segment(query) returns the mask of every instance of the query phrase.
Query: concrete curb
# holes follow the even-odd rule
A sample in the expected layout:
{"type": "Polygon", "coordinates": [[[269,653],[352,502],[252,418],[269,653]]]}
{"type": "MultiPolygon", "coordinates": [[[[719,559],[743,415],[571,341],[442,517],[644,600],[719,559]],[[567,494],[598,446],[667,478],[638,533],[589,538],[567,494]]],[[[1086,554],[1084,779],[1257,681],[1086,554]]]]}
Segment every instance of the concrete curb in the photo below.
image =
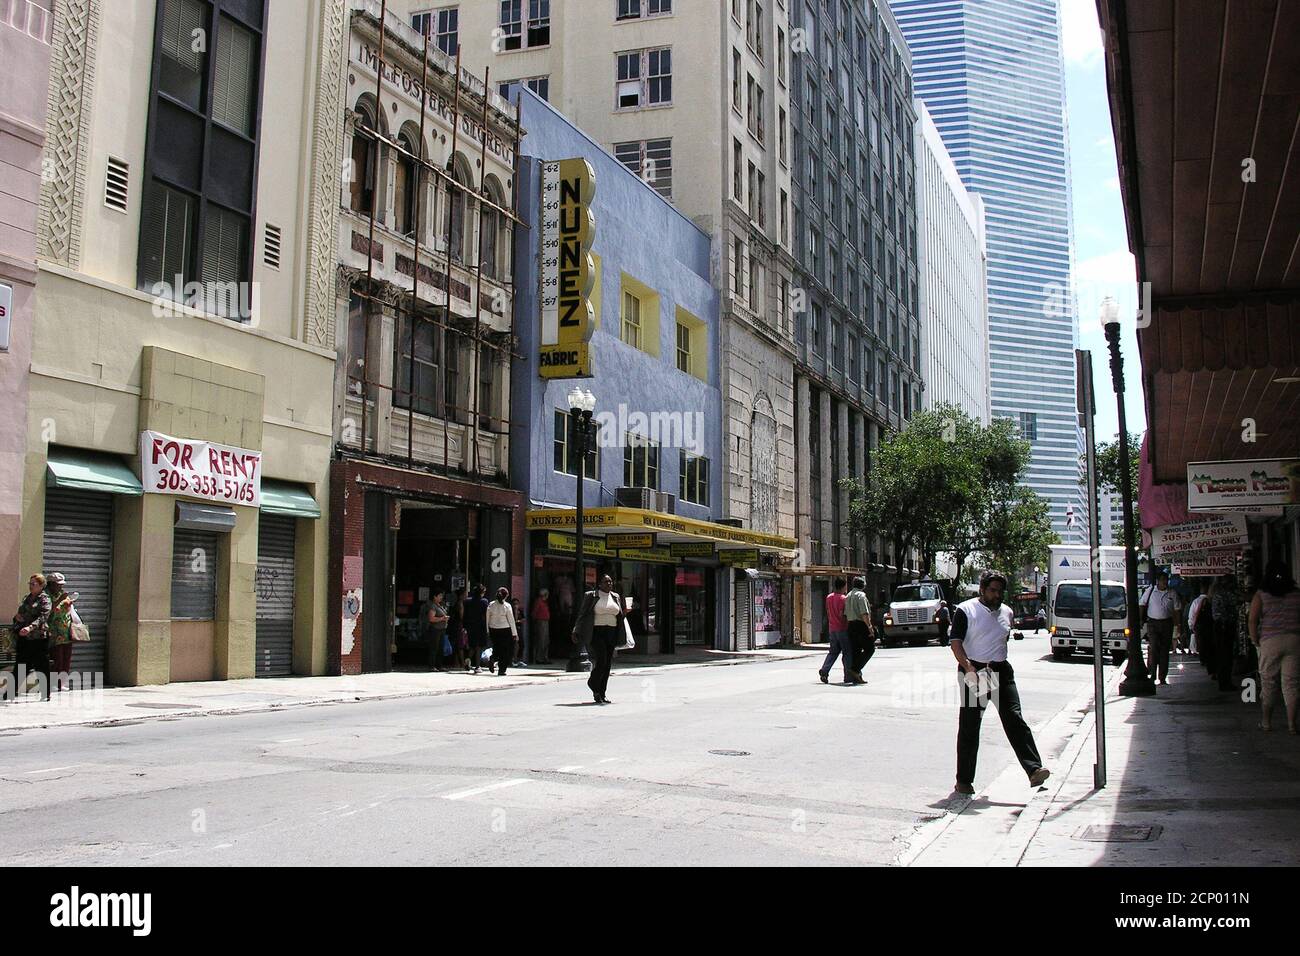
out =
{"type": "MultiPolygon", "coordinates": [[[[1035,791],[1012,827],[1003,846],[995,856],[992,865],[999,866],[1018,866],[1034,837],[1043,823],[1061,790],[1069,781],[1087,743],[1094,735],[1096,724],[1096,708],[1094,704],[1080,722],[1060,758],[1060,772],[1052,775],[1056,783],[1035,791]]],[[[1106,699],[1124,678],[1123,668],[1116,668],[1117,672],[1105,684],[1101,706],[1105,706],[1106,699]]],[[[1089,700],[1093,692],[1091,687],[1086,695],[1078,695],[1089,700]]],[[[1069,707],[1076,710],[1075,704],[1079,697],[1069,707]]]]}
{"type": "MultiPolygon", "coordinates": [[[[34,730],[76,727],[108,727],[153,721],[265,713],[296,708],[478,693],[506,691],[522,687],[576,680],[585,673],[542,675],[531,681],[501,685],[495,684],[478,687],[440,688],[376,694],[364,696],[315,697],[288,701],[234,707],[160,712],[109,718],[95,718],[63,722],[44,722],[7,726],[0,725],[0,734],[34,730]]],[[[806,654],[768,654],[714,661],[697,661],[648,665],[634,665],[611,672],[611,679],[643,672],[657,672],[674,669],[701,667],[718,667],[787,660],[798,660],[818,653],[811,652],[806,654]]]]}
{"type": "MultiPolygon", "coordinates": [[[[1023,841],[1015,855],[1017,863],[1024,853],[1060,789],[1068,779],[1094,723],[1094,709],[1089,705],[1089,710],[1072,732],[1060,758],[1057,769],[1049,779],[1055,781],[1033,791],[1007,837],[1008,841],[1014,837],[1023,841]],[[1032,828],[1025,837],[1022,831],[1026,818],[1031,816],[1031,807],[1034,812],[1032,828]],[[1050,794],[1050,798],[1042,799],[1044,794],[1050,794]]],[[[943,816],[926,822],[915,830],[906,847],[894,860],[896,866],[910,867],[954,825],[978,797],[1000,786],[1006,778],[1023,779],[1023,769],[1014,763],[977,794],[964,798],[959,809],[945,812],[943,816]]],[[[1055,721],[1063,714],[1077,713],[1092,702],[1094,688],[1091,684],[1077,694],[1047,722],[1055,721]]],[[[1117,672],[1107,680],[1105,690],[1107,695],[1123,677],[1123,668],[1116,668],[1117,672]]],[[[999,849],[991,865],[1016,865],[1003,860],[1007,851],[999,849]]]]}

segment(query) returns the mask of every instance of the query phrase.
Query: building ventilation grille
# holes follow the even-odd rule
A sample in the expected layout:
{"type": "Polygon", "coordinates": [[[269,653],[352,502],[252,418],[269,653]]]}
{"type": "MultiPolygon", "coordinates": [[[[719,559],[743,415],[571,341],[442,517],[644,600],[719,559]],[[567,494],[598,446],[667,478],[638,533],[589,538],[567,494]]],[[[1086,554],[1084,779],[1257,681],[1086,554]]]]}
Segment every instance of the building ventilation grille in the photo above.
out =
{"type": "Polygon", "coordinates": [[[281,261],[281,229],[277,226],[267,223],[264,228],[264,236],[263,259],[266,266],[272,269],[279,270],[281,261]]]}
{"type": "Polygon", "coordinates": [[[122,160],[109,156],[107,164],[104,199],[105,205],[110,208],[122,212],[127,212],[129,176],[129,165],[122,160]]]}

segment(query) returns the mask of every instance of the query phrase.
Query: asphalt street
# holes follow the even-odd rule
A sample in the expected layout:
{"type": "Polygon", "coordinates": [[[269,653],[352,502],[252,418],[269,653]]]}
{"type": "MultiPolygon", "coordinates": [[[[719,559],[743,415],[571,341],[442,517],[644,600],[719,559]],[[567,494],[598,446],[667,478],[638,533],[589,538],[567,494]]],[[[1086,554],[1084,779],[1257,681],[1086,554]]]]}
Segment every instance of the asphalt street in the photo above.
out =
{"type": "MultiPolygon", "coordinates": [[[[150,865],[743,864],[890,864],[916,827],[957,804],[952,791],[956,725],[955,666],[946,647],[878,649],[863,686],[821,685],[817,658],[620,673],[610,681],[611,706],[594,705],[580,680],[476,693],[294,708],[272,713],[172,718],[116,726],[51,728],[3,735],[0,744],[0,843],[8,864],[150,865]]],[[[1037,730],[1092,681],[1088,662],[1053,662],[1041,633],[1011,646],[1027,717],[1037,730]]],[[[1013,759],[994,714],[985,721],[977,788],[1004,770],[1013,759]]],[[[1048,764],[1064,742],[1039,741],[1048,764]]]]}

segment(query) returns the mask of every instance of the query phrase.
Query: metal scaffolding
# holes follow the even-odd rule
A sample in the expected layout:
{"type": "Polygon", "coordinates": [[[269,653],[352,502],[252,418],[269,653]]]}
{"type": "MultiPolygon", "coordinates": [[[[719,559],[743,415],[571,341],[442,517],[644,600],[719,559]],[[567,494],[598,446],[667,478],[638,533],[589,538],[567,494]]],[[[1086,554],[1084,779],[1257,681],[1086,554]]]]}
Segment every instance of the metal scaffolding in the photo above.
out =
{"type": "MultiPolygon", "coordinates": [[[[408,468],[450,472],[450,424],[454,422],[468,427],[468,456],[474,481],[483,482],[479,458],[479,430],[508,434],[511,426],[509,388],[504,391],[502,416],[487,415],[480,407],[483,349],[492,350],[495,367],[509,371],[515,353],[513,277],[492,276],[512,293],[508,332],[495,335],[483,334],[484,217],[490,210],[510,225],[508,261],[512,261],[517,227],[529,228],[518,216],[520,105],[516,101],[513,132],[513,164],[506,207],[492,198],[486,188],[490,103],[490,67],[484,70],[479,117],[481,139],[477,188],[460,182],[455,173],[462,113],[462,89],[469,85],[462,73],[459,49],[455,58],[450,147],[444,169],[424,154],[430,65],[430,31],[424,30],[421,60],[419,146],[413,153],[400,138],[383,132],[383,80],[386,70],[387,0],[381,1],[374,96],[376,122],[356,124],[356,134],[369,139],[376,171],[382,166],[385,149],[410,164],[415,172],[413,214],[411,287],[407,293],[382,295],[374,274],[376,229],[382,198],[377,174],[370,190],[365,279],[353,283],[349,294],[362,302],[363,345],[359,377],[353,355],[348,356],[345,396],[359,393],[361,403],[359,448],[342,443],[347,450],[394,461],[408,468]],[[430,418],[442,421],[443,453],[441,463],[417,459],[414,444],[417,420],[416,333],[417,323],[432,325],[442,348],[440,366],[444,378],[448,373],[447,354],[463,355],[467,343],[473,348],[473,373],[468,406],[449,401],[444,382],[435,382],[435,391],[442,393],[430,418]],[[440,317],[434,304],[421,301],[419,295],[423,194],[429,176],[447,195],[443,286],[444,302],[440,317]],[[476,210],[478,243],[473,255],[474,290],[473,315],[468,329],[453,315],[453,230],[460,229],[462,251],[466,215],[456,216],[456,195],[465,211],[472,202],[476,210]],[[375,453],[369,439],[372,396],[384,390],[392,394],[395,406],[404,397],[407,419],[405,456],[375,453]],[[370,358],[380,353],[384,343],[372,343],[372,317],[376,312],[382,318],[385,308],[394,311],[393,382],[380,381],[373,370],[383,366],[370,358]],[[403,328],[407,330],[406,366],[403,371],[400,338],[403,328]]],[[[467,90],[470,114],[476,90],[467,90]]],[[[459,263],[468,272],[469,263],[459,263]]]]}

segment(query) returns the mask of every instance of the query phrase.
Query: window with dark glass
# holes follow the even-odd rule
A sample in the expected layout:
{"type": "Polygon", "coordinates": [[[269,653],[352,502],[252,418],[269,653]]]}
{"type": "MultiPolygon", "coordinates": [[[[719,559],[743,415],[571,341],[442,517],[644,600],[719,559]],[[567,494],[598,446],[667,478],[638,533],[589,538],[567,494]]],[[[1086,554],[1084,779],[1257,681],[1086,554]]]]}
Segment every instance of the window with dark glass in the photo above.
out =
{"type": "Polygon", "coordinates": [[[628,432],[625,438],[624,459],[624,487],[637,487],[657,490],[659,485],[659,446],[640,435],[628,432]]]}
{"type": "MultiPolygon", "coordinates": [[[[577,477],[578,471],[578,455],[573,416],[557,408],[554,413],[553,442],[554,457],[553,466],[555,471],[577,477]]],[[[583,464],[583,473],[585,478],[596,479],[598,475],[598,463],[596,443],[591,442],[583,464]]]]}
{"type": "Polygon", "coordinates": [[[158,0],[138,252],[137,282],[140,288],[182,300],[186,285],[197,281],[204,289],[199,297],[190,297],[188,304],[233,318],[246,319],[252,264],[251,225],[255,218],[256,179],[262,81],[261,56],[266,0],[158,0]]]}
{"type": "Polygon", "coordinates": [[[679,453],[679,500],[704,506],[710,505],[709,484],[709,460],[705,457],[693,455],[682,449],[679,453]]]}

